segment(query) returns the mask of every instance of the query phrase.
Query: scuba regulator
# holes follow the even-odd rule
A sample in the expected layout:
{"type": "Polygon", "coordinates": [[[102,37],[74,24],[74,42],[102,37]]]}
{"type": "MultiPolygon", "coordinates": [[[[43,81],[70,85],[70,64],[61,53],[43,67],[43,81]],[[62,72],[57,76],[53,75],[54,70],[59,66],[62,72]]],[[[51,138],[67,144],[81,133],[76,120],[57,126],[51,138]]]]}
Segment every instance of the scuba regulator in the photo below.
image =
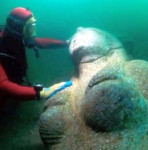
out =
{"type": "Polygon", "coordinates": [[[35,51],[35,55],[38,59],[39,57],[39,49],[38,49],[34,40],[35,39],[27,38],[23,41],[25,42],[25,45],[27,48],[31,48],[35,51]]]}

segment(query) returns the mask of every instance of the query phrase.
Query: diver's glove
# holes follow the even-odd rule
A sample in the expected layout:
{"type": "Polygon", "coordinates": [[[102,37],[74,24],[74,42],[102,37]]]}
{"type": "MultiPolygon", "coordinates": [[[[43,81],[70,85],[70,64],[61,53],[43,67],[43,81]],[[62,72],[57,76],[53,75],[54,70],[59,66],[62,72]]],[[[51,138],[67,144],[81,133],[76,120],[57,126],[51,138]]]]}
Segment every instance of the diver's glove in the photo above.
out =
{"type": "Polygon", "coordinates": [[[40,87],[40,92],[38,89],[38,92],[36,88],[36,94],[37,92],[36,96],[37,94],[36,98],[37,97],[36,99],[49,99],[50,98],[58,92],[72,85],[72,82],[70,81],[66,81],[68,82],[63,82],[56,84],[55,84],[52,86],[47,88],[43,88],[41,89],[40,87]]]}

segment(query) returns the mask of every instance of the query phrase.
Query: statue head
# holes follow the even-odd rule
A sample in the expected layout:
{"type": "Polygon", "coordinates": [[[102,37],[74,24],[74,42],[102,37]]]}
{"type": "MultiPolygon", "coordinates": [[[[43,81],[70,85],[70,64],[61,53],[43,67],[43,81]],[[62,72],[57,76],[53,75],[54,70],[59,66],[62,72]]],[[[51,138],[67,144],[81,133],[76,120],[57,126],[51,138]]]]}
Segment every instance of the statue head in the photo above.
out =
{"type": "Polygon", "coordinates": [[[112,35],[102,30],[94,28],[86,28],[80,27],[78,28],[77,28],[76,32],[72,37],[69,49],[71,55],[73,59],[76,64],[90,62],[95,60],[106,55],[111,51],[116,49],[123,48],[123,46],[119,40],[117,39],[112,35]]]}

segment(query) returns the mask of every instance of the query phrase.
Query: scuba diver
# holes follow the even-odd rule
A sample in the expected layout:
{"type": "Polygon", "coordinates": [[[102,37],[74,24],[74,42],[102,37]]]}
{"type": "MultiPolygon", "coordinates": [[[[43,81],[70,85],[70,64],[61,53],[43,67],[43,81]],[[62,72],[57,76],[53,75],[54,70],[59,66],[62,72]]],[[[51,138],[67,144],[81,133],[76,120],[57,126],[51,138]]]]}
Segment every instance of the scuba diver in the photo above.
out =
{"type": "Polygon", "coordinates": [[[27,67],[27,63],[25,53],[25,48],[31,48],[35,51],[36,55],[36,57],[39,57],[38,50],[38,48],[47,48],[51,49],[55,48],[68,47],[68,43],[67,41],[63,41],[46,38],[40,38],[36,37],[35,32],[36,19],[34,17],[32,13],[27,9],[20,7],[16,8],[14,8],[10,13],[7,18],[5,27],[4,28],[0,33],[0,110],[4,104],[7,98],[10,97],[13,99],[18,100],[16,99],[23,100],[33,100],[46,99],[51,93],[50,88],[43,88],[43,86],[39,84],[33,86],[29,85],[23,85],[23,80],[26,75],[27,67]]]}

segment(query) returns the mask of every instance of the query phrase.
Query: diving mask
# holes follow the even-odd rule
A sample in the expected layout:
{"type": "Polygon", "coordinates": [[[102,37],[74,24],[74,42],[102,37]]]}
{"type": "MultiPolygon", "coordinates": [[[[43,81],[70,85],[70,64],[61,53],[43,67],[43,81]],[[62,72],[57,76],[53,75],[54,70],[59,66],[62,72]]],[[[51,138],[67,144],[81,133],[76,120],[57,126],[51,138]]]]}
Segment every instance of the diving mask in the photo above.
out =
{"type": "Polygon", "coordinates": [[[33,16],[32,18],[31,18],[26,22],[24,27],[23,30],[23,34],[24,38],[32,37],[36,36],[36,30],[35,32],[36,22],[35,24],[36,20],[33,16]]]}

